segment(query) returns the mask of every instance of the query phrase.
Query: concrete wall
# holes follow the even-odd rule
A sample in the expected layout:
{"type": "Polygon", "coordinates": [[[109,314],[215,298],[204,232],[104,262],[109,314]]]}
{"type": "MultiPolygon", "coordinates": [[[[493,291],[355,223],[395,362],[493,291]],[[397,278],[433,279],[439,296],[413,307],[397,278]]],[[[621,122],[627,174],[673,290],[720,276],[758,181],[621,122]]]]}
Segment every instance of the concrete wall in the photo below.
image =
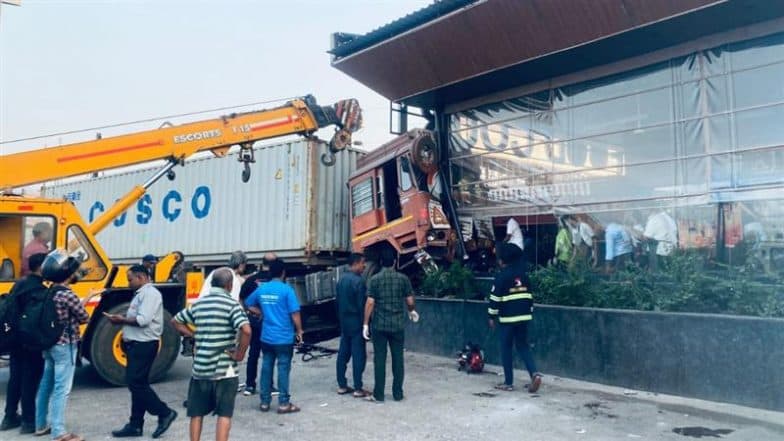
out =
{"type": "MultiPolygon", "coordinates": [[[[628,311],[536,305],[530,340],[539,369],[547,375],[556,375],[623,387],[744,405],[780,411],[784,411],[784,320],[733,316],[628,311]]],[[[485,302],[427,299],[419,298],[416,307],[422,318],[419,324],[408,323],[406,331],[406,347],[410,350],[448,356],[454,356],[467,341],[478,343],[485,349],[488,362],[499,364],[497,336],[488,330],[485,302]]]]}

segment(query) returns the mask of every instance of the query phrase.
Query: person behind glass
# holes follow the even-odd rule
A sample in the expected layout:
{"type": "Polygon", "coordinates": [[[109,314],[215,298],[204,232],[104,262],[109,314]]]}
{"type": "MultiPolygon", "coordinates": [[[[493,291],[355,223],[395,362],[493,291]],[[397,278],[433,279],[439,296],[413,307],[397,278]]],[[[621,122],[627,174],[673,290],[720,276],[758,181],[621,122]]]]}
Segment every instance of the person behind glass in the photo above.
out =
{"type": "Polygon", "coordinates": [[[261,344],[262,355],[260,409],[264,413],[270,410],[272,393],[271,389],[273,366],[277,360],[278,371],[279,406],[277,412],[283,414],[299,412],[300,408],[290,402],[289,380],[294,343],[302,343],[303,333],[300,312],[300,306],[293,288],[285,283],[285,266],[281,258],[269,262],[269,276],[273,279],[263,284],[247,298],[246,307],[255,314],[262,316],[261,344]]]}
{"type": "Polygon", "coordinates": [[[396,254],[392,249],[386,248],[381,251],[380,262],[383,269],[368,281],[367,294],[362,331],[364,339],[373,341],[374,355],[374,387],[373,394],[367,397],[367,401],[383,402],[385,389],[387,346],[391,355],[393,379],[392,388],[394,401],[403,401],[404,363],[403,353],[404,347],[404,332],[406,309],[408,310],[408,318],[415,323],[420,319],[415,309],[415,303],[412,286],[408,278],[395,270],[396,254]],[[372,317],[372,334],[369,326],[372,317]]]}
{"type": "Polygon", "coordinates": [[[238,361],[242,361],[250,339],[251,330],[242,307],[228,294],[232,291],[233,273],[230,269],[224,267],[216,270],[211,281],[211,292],[191,306],[180,311],[172,320],[172,324],[180,333],[196,339],[196,345],[188,396],[188,415],[190,419],[190,441],[200,441],[204,416],[213,413],[218,416],[215,431],[217,441],[228,441],[239,381],[236,370],[238,361]],[[196,332],[192,331],[190,326],[195,326],[196,332]],[[236,349],[234,343],[239,340],[236,349]]]}
{"type": "Polygon", "coordinates": [[[142,436],[145,412],[158,417],[158,424],[152,435],[153,438],[158,438],[166,432],[177,416],[177,412],[167,406],[150,387],[149,374],[159,349],[159,341],[163,331],[163,306],[161,293],[151,283],[150,274],[145,266],[133,265],[127,272],[128,286],[136,292],[125,315],[103,313],[114,324],[122,324],[122,345],[127,358],[126,379],[131,396],[131,413],[129,422],[121,429],[112,431],[113,437],[135,437],[142,436]]]}
{"type": "Polygon", "coordinates": [[[30,242],[25,245],[22,252],[21,276],[25,276],[31,271],[28,264],[29,262],[29,258],[34,254],[42,253],[45,254],[49,252],[49,244],[52,239],[53,229],[50,223],[46,222],[39,222],[34,225],[32,230],[33,238],[30,242]]]}
{"type": "MultiPolygon", "coordinates": [[[[25,434],[33,433],[35,429],[35,401],[37,388],[42,376],[44,365],[44,361],[39,350],[18,345],[10,350],[9,359],[9,377],[7,385],[5,411],[5,415],[0,426],[0,431],[10,430],[21,426],[20,433],[25,434]],[[21,401],[21,417],[16,413],[21,401]]],[[[16,311],[23,311],[33,293],[46,290],[41,270],[42,264],[46,257],[46,253],[37,253],[30,256],[28,260],[29,273],[14,284],[9,293],[9,299],[14,302],[16,311]]]]}
{"type": "Polygon", "coordinates": [[[523,234],[520,226],[518,222],[512,217],[510,217],[507,222],[506,229],[506,235],[503,242],[513,244],[517,246],[521,251],[525,249],[523,234]]]}
{"type": "Polygon", "coordinates": [[[630,261],[633,252],[631,236],[627,228],[619,223],[611,222],[605,227],[605,253],[606,269],[608,273],[612,272],[618,269],[624,269],[630,261]]]}
{"type": "Polygon", "coordinates": [[[365,260],[362,254],[352,253],[348,259],[349,270],[341,276],[336,288],[336,299],[341,336],[336,365],[336,370],[338,386],[337,393],[341,395],[352,393],[355,398],[360,398],[368,396],[369,392],[363,389],[362,377],[366,363],[366,342],[362,335],[362,327],[366,297],[366,285],[362,275],[365,268],[365,260]],[[352,363],[353,388],[348,387],[346,372],[349,359],[352,363]]]}
{"type": "Polygon", "coordinates": [[[569,264],[573,257],[573,247],[571,230],[566,220],[566,216],[558,216],[558,231],[555,240],[554,256],[551,262],[556,265],[565,266],[569,264]]]}
{"type": "Polygon", "coordinates": [[[45,280],[52,282],[53,299],[58,318],[64,326],[62,334],[55,345],[43,351],[44,367],[36,398],[35,435],[40,436],[51,433],[52,439],[60,441],[82,440],[79,436],[66,431],[65,422],[65,411],[73,380],[80,338],[79,327],[87,322],[89,317],[84,305],[100,292],[94,292],[80,301],[70,288],[70,284],[73,283],[80,265],[78,260],[69,256],[64,250],[58,249],[48,254],[42,264],[42,275],[45,280]]]}
{"type": "MultiPolygon", "coordinates": [[[[261,343],[262,321],[260,316],[255,314],[246,307],[246,311],[250,324],[252,332],[246,368],[246,375],[245,388],[243,392],[243,396],[249,396],[256,393],[256,381],[258,374],[258,363],[261,352],[261,343]]],[[[246,305],[246,301],[255,290],[264,283],[270,281],[269,270],[269,263],[277,259],[276,253],[267,253],[263,258],[263,262],[264,269],[256,272],[248,276],[242,285],[240,290],[239,297],[242,305],[246,305]]],[[[272,382],[270,386],[273,394],[277,392],[272,382]]],[[[270,379],[275,376],[271,374],[270,379]]]]}
{"type": "Polygon", "coordinates": [[[514,390],[513,367],[513,349],[516,348],[525,365],[530,377],[531,381],[527,388],[530,393],[535,393],[541,385],[543,376],[537,370],[527,339],[529,324],[532,319],[533,307],[533,295],[529,290],[530,282],[524,270],[524,264],[521,252],[517,247],[509,244],[503,244],[499,252],[499,262],[501,270],[495,277],[489,298],[488,317],[489,328],[494,329],[498,323],[500,348],[505,382],[497,385],[496,389],[510,391],[514,390]]]}

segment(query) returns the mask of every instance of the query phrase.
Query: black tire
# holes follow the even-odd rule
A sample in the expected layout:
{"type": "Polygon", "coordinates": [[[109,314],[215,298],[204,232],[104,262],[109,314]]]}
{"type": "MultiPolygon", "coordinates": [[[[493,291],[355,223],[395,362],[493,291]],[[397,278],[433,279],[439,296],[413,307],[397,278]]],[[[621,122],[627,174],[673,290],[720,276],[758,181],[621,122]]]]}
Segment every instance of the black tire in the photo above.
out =
{"type": "MultiPolygon", "coordinates": [[[[108,383],[118,386],[126,386],[125,375],[125,366],[116,359],[113,346],[116,336],[121,330],[121,326],[112,324],[107,318],[101,317],[96,325],[90,344],[90,360],[97,373],[108,383]]],[[[180,344],[179,335],[170,323],[172,317],[170,313],[164,310],[164,332],[161,340],[162,345],[152,367],[149,381],[156,382],[163,378],[173,364],[177,357],[180,344]]],[[[125,315],[130,303],[123,303],[110,308],[108,313],[125,315]]]]}

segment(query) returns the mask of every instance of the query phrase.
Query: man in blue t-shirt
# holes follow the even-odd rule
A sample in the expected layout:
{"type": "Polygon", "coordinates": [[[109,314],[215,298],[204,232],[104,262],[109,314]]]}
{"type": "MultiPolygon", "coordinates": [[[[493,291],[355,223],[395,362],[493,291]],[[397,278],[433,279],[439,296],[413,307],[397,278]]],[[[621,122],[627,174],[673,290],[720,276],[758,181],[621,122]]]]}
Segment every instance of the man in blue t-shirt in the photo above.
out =
{"type": "Polygon", "coordinates": [[[278,375],[279,403],[278,414],[299,412],[300,408],[290,403],[289,380],[294,342],[301,343],[303,335],[299,303],[293,288],[285,283],[285,265],[280,258],[269,263],[269,275],[271,280],[254,291],[246,301],[246,307],[253,312],[262,315],[261,349],[263,354],[261,373],[261,401],[260,410],[264,412],[269,411],[272,395],[271,387],[273,367],[277,359],[278,375]]]}

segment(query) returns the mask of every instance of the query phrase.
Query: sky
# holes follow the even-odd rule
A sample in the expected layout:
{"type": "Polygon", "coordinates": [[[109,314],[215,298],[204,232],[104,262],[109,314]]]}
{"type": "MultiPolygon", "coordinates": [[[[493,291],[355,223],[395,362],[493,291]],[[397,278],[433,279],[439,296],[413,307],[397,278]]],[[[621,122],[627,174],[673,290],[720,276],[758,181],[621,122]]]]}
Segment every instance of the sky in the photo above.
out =
{"type": "MultiPolygon", "coordinates": [[[[3,5],[0,11],[0,154],[92,139],[96,131],[13,143],[7,141],[35,136],[290,97],[313,94],[323,106],[343,98],[358,98],[364,112],[364,127],[355,137],[369,150],[392,138],[389,134],[389,101],[330,66],[329,35],[336,31],[363,34],[431,3],[433,0],[212,0],[156,0],[92,1],[22,0],[22,7],[3,5]]],[[[101,130],[103,136],[157,128],[163,120],[101,130]]],[[[171,119],[174,124],[226,113],[222,112],[171,119]]],[[[270,105],[259,105],[237,110],[261,109],[270,105]]],[[[320,131],[319,136],[329,138],[330,132],[320,131]]]]}

